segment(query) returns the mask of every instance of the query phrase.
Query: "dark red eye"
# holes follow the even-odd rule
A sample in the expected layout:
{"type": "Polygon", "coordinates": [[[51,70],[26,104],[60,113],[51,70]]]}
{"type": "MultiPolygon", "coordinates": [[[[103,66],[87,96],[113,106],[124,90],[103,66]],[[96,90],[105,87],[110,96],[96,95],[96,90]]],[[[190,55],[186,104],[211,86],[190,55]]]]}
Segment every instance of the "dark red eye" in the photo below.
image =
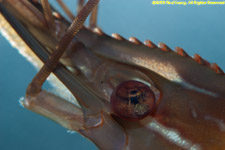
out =
{"type": "Polygon", "coordinates": [[[135,81],[125,81],[116,87],[111,96],[111,97],[110,101],[113,112],[118,116],[125,119],[136,120],[137,120],[141,119],[145,117],[150,113],[151,113],[155,105],[155,96],[153,92],[150,88],[150,87],[141,82],[135,81]]]}

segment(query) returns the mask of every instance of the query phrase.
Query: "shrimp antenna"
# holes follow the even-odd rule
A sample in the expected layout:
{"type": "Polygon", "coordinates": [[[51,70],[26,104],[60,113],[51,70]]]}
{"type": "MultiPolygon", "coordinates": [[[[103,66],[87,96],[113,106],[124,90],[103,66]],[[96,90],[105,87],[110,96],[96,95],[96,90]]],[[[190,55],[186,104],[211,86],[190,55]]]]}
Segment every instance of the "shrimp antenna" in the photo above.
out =
{"type": "Polygon", "coordinates": [[[99,0],[89,0],[79,13],[67,30],[62,38],[59,42],[55,49],[47,61],[44,65],[36,75],[30,84],[27,89],[27,95],[34,96],[39,93],[40,93],[41,89],[42,86],[44,82],[57,65],[59,61],[59,60],[73,39],[76,34],[77,34],[79,30],[82,26],[84,22],[88,16],[97,4],[98,4],[99,0]]]}

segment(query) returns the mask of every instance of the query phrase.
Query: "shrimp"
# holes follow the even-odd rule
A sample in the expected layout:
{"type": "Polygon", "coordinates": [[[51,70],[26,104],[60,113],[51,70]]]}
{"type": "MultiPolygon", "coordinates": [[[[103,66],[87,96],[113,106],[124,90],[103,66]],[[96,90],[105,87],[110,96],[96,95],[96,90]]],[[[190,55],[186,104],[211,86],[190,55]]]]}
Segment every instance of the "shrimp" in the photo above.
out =
{"type": "MultiPolygon", "coordinates": [[[[158,30],[151,31],[151,33],[151,34],[144,37],[141,36],[143,35],[138,36],[138,34],[141,32],[135,33],[137,34],[133,33],[132,32],[132,31],[128,33],[123,33],[128,31],[121,31],[121,33],[119,29],[117,30],[116,31],[122,35],[126,35],[124,36],[127,37],[132,36],[141,37],[140,39],[142,40],[147,37],[151,39],[152,41],[152,37],[153,38],[158,37],[160,38],[160,41],[162,41],[168,44],[169,45],[173,48],[176,45],[173,45],[173,43],[180,46],[184,48],[187,52],[190,45],[191,46],[190,42],[187,46],[187,50],[185,46],[182,46],[183,43],[180,44],[179,42],[183,42],[182,40],[178,39],[176,39],[172,38],[168,39],[168,41],[171,40],[173,40],[171,43],[171,45],[167,43],[171,42],[168,42],[165,40],[161,39],[166,37],[164,36],[170,36],[175,34],[170,34],[165,31],[164,30],[163,34],[157,33],[159,32],[163,29],[158,28],[158,30]],[[153,35],[154,31],[159,31],[154,35],[156,36],[154,37],[153,36],[154,34],[153,35]],[[150,35],[152,36],[150,38],[149,35],[150,35]],[[174,41],[178,41],[176,42],[174,42],[174,41]],[[161,35],[163,36],[160,36],[161,35]]],[[[137,32],[138,27],[135,25],[134,24],[135,28],[133,31],[134,32],[136,30],[137,32]]],[[[104,29],[102,30],[107,32],[107,27],[101,29],[104,29]]],[[[220,46],[222,43],[218,44],[215,44],[214,47],[216,46],[220,46]]],[[[199,53],[205,58],[203,53],[200,53],[198,50],[197,52],[199,53]]],[[[151,30],[151,28],[150,24],[148,29],[147,27],[147,30],[151,30]]],[[[218,62],[215,60],[210,60],[210,58],[206,58],[208,59],[207,60],[214,61],[218,62]]],[[[196,52],[196,50],[192,52],[189,52],[189,54],[196,52]]],[[[155,39],[156,43],[159,41],[159,40],[155,39]]],[[[203,49],[209,49],[209,46],[206,46],[208,47],[203,49]]],[[[214,57],[217,54],[217,53],[214,53],[214,57]]],[[[155,5],[153,8],[154,9],[156,9],[155,5]]],[[[118,22],[117,25],[114,25],[119,27],[121,26],[118,26],[118,22]]],[[[166,20],[160,20],[163,22],[166,20]]],[[[200,45],[206,45],[201,43],[200,45]]],[[[148,7],[151,7],[151,4],[149,3],[150,6],[148,7]]],[[[194,47],[193,49],[198,49],[194,47]]],[[[210,43],[208,42],[203,42],[206,43],[210,43]]],[[[222,37],[219,39],[223,39],[222,37]]],[[[221,49],[223,48],[219,48],[217,49],[221,49]]],[[[222,65],[220,64],[220,66],[224,66],[222,65]]],[[[152,20],[153,23],[153,20],[151,19],[149,20],[152,20]]],[[[197,40],[193,40],[196,41],[197,43],[197,40]]],[[[137,19],[139,18],[137,17],[136,17],[137,19]]],[[[146,31],[141,31],[144,32],[146,31]]],[[[157,9],[159,9],[158,7],[157,9]]],[[[150,18],[152,17],[148,17],[150,18]]],[[[144,22],[143,20],[142,22],[144,22]]],[[[131,22],[130,24],[132,24],[131,22]]],[[[160,24],[159,22],[158,24],[160,24]]],[[[220,23],[219,25],[221,25],[220,23]]],[[[167,30],[169,30],[168,28],[167,30]]],[[[206,40],[208,40],[207,38],[206,40]]],[[[191,41],[190,39],[189,41],[191,41]]],[[[210,41],[212,41],[211,39],[210,41]]],[[[199,49],[201,49],[200,47],[199,49]]],[[[219,53],[221,52],[217,52],[219,53]]],[[[221,54],[220,56],[222,56],[221,54]]],[[[154,29],[154,26],[153,27],[154,29]]]]}

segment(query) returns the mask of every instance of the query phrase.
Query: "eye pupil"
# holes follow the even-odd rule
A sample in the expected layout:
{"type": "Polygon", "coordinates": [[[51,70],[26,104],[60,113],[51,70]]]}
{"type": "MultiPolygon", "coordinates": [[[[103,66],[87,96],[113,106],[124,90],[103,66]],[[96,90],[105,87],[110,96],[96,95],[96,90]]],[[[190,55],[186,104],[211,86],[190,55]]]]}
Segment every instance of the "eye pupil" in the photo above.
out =
{"type": "Polygon", "coordinates": [[[130,97],[129,100],[131,103],[132,104],[138,104],[139,103],[138,98],[139,97],[134,96],[136,97],[130,97]]]}
{"type": "Polygon", "coordinates": [[[135,81],[126,81],[117,86],[117,87],[113,92],[111,96],[110,102],[112,107],[113,112],[118,116],[122,118],[136,120],[141,119],[148,115],[153,110],[155,103],[155,96],[153,92],[150,88],[150,87],[141,82],[135,81]]]}
{"type": "Polygon", "coordinates": [[[129,103],[135,104],[139,103],[139,95],[136,94],[138,93],[132,93],[132,90],[130,95],[129,93],[129,98],[127,99],[131,102],[129,103]]]}
{"type": "Polygon", "coordinates": [[[131,91],[130,94],[135,95],[136,95],[138,91],[136,90],[138,89],[135,89],[131,91]]]}

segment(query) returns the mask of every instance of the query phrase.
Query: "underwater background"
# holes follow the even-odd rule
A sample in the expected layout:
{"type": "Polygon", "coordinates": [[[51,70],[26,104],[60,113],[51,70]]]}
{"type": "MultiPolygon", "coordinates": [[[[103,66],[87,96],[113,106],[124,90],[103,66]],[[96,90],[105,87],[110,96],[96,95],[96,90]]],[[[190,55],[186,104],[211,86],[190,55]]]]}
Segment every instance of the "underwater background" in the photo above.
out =
{"type": "MultiPolygon", "coordinates": [[[[100,3],[98,23],[99,27],[108,34],[114,33],[118,33],[126,38],[134,36],[143,41],[147,39],[152,40],[155,44],[162,42],[166,44],[173,49],[177,46],[182,47],[188,54],[192,56],[197,53],[210,62],[216,62],[225,71],[225,5],[188,5],[184,6],[180,5],[152,5],[152,0],[101,0],[100,3]]],[[[68,133],[66,129],[48,119],[38,115],[20,106],[18,100],[25,95],[26,87],[38,71],[30,64],[6,41],[4,37],[0,36],[0,124],[0,150],[63,150],[73,150],[77,149],[82,150],[91,150],[98,149],[92,143],[77,133],[72,134],[68,133]]],[[[75,15],[76,5],[76,0],[66,0],[66,2],[75,15]]],[[[59,11],[62,10],[55,4],[54,0],[50,0],[59,11]]],[[[49,84],[44,87],[50,89],[49,84]]],[[[210,83],[211,81],[205,81],[210,83]]]]}

